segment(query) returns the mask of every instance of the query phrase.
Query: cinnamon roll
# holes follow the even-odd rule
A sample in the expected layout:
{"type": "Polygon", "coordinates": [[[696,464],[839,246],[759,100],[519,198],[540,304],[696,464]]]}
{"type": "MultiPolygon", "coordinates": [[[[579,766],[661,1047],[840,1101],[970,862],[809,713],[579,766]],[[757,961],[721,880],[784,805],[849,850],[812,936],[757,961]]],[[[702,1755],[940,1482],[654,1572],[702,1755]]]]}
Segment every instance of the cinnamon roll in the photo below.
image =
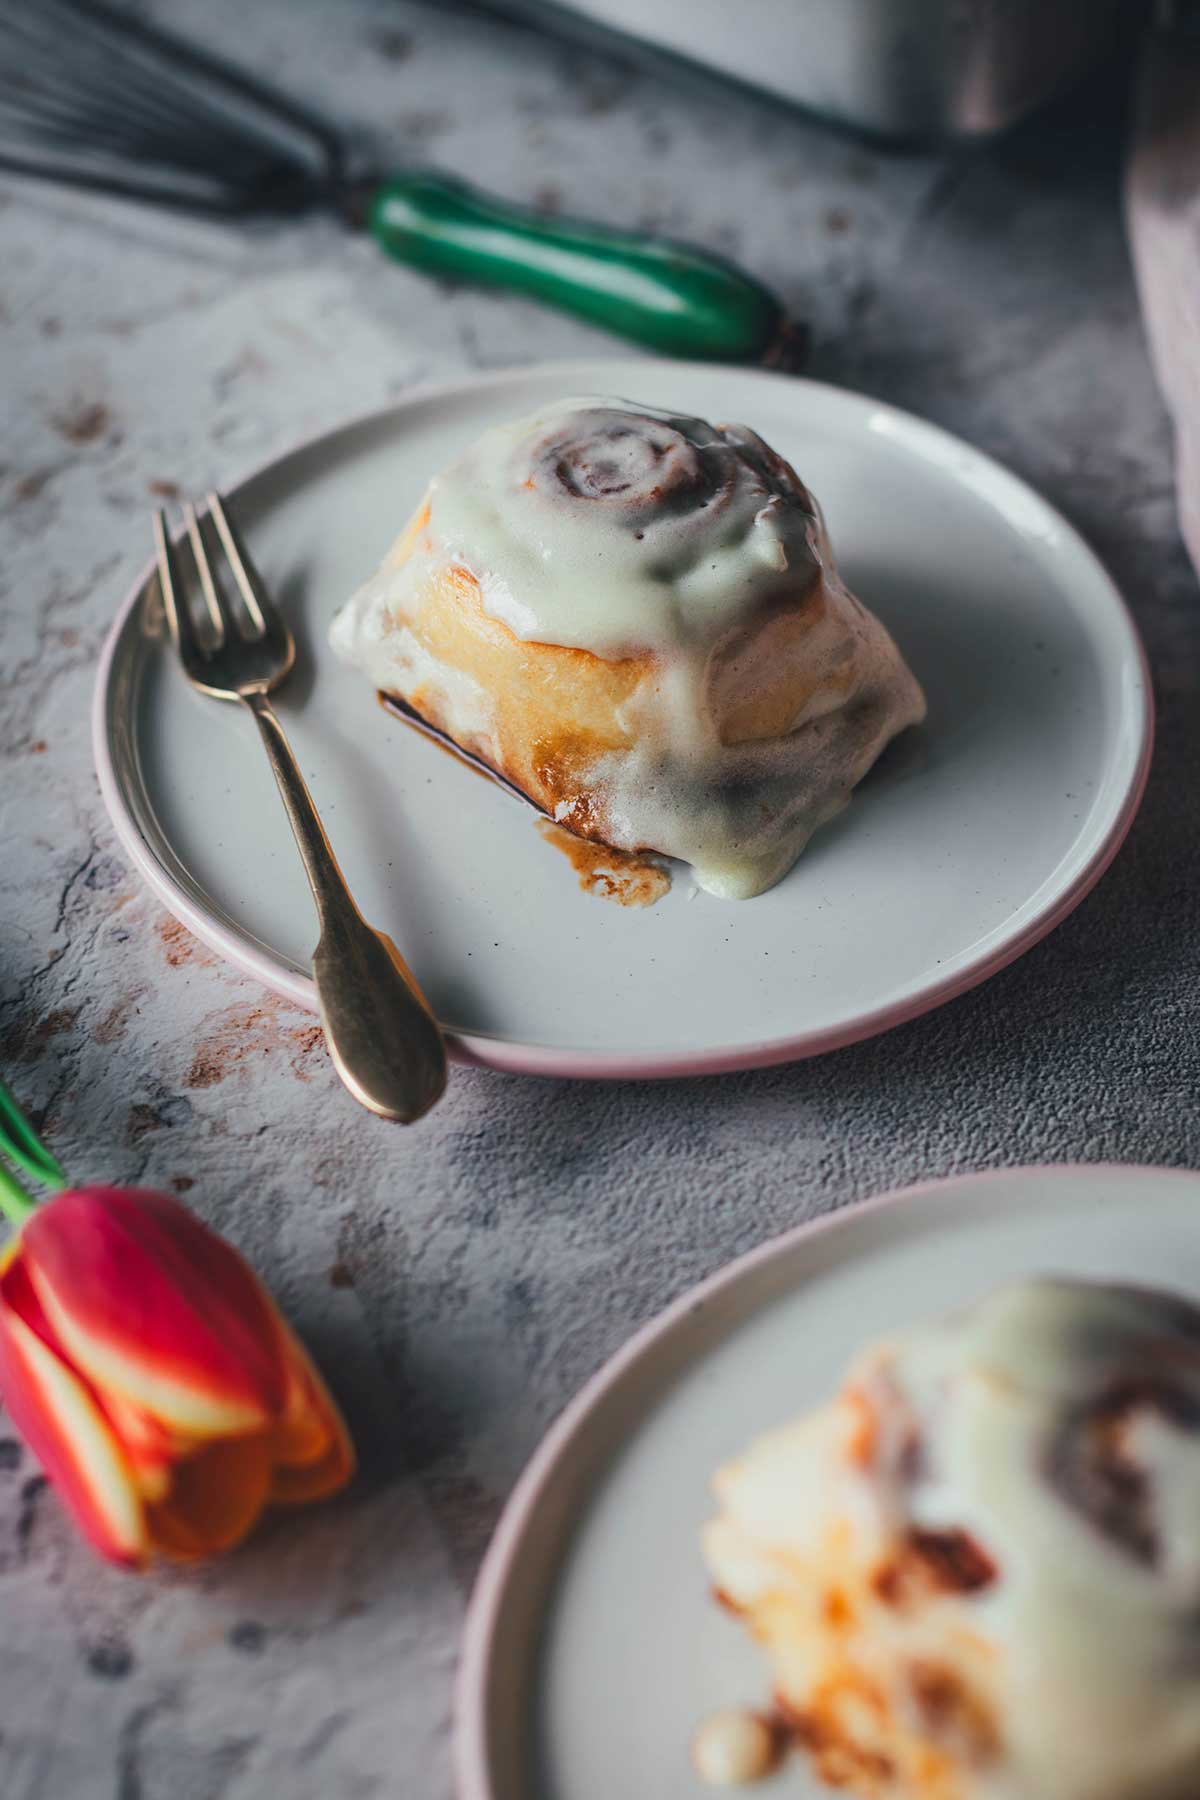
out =
{"type": "Polygon", "coordinates": [[[1010,1286],[968,1311],[863,1352],[830,1405],[763,1438],[715,1477],[720,1512],[704,1531],[704,1554],[720,1599],[742,1618],[771,1658],[779,1716],[828,1782],[874,1800],[1194,1800],[1200,1792],[1200,1310],[1176,1296],[1135,1288],[1046,1280],[1010,1286]]]}
{"type": "Polygon", "coordinates": [[[885,628],[846,590],[836,570],[818,505],[791,467],[751,431],[600,399],[566,401],[487,433],[437,477],[378,574],[338,613],[330,637],[337,653],[528,795],[546,814],[578,835],[628,851],[653,850],[691,863],[699,885],[726,898],[755,895],[784,875],[817,827],[840,809],[890,738],[924,716],[924,696],[885,628]]]}

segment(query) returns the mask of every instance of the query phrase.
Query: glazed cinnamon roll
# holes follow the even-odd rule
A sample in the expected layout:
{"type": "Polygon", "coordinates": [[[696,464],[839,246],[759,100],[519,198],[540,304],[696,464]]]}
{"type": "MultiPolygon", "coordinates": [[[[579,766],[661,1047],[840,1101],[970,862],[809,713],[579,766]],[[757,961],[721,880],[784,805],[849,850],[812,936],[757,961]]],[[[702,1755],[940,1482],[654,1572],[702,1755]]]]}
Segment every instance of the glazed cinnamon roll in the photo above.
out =
{"type": "Polygon", "coordinates": [[[863,1352],[831,1405],[762,1439],[715,1478],[721,1511],[705,1530],[704,1553],[720,1598],[743,1619],[771,1658],[780,1719],[829,1783],[875,1800],[1194,1800],[1200,1793],[1200,1310],[1174,1296],[1133,1288],[1046,1280],[1011,1286],[967,1312],[863,1352]]]}
{"type": "Polygon", "coordinates": [[[486,434],[438,476],[380,571],[339,613],[331,633],[336,652],[515,785],[569,831],[628,851],[653,850],[691,863],[700,886],[729,898],[757,894],[785,874],[816,828],[839,810],[892,736],[924,716],[924,697],[887,632],[844,587],[837,574],[818,505],[790,466],[751,431],[599,399],[564,402],[486,434]]]}

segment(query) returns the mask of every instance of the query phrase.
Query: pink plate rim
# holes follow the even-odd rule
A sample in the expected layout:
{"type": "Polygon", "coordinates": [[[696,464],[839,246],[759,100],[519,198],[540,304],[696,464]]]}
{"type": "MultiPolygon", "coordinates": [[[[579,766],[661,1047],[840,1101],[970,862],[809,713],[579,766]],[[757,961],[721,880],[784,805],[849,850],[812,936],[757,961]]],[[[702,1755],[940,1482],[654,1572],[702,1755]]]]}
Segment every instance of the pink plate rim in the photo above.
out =
{"type": "Polygon", "coordinates": [[[956,1189],[968,1190],[963,1200],[984,1204],[991,1187],[1007,1180],[1048,1176],[1143,1175],[1195,1183],[1200,1171],[1155,1165],[1072,1161],[1000,1167],[931,1178],[845,1205],[776,1236],[731,1261],[683,1293],[633,1333],[585,1382],[550,1426],[512,1488],[479,1569],[465,1616],[454,1698],[453,1763],[458,1800],[498,1800],[489,1768],[487,1717],[488,1678],[507,1582],[528,1524],[584,1420],[624,1375],[698,1308],[709,1304],[749,1275],[807,1242],[857,1223],[861,1218],[956,1189]]]}
{"type": "MultiPolygon", "coordinates": [[[[1151,672],[1140,633],[1123,595],[1092,549],[1058,509],[996,459],[971,447],[972,455],[1053,515],[1064,536],[1086,557],[1105,584],[1127,626],[1139,669],[1142,712],[1138,761],[1120,809],[1084,867],[1016,936],[970,965],[908,997],[857,1015],[829,1029],[755,1043],[680,1052],[645,1050],[600,1052],[510,1041],[481,1034],[450,1034],[447,1041],[453,1058],[464,1064],[538,1076],[591,1079],[661,1079],[734,1072],[788,1063],[844,1048],[916,1019],[971,990],[1008,966],[1050,933],[1080,904],[1110,866],[1129,832],[1144,795],[1154,748],[1155,710],[1151,672]]],[[[155,566],[150,558],[123,599],[101,650],[93,696],[92,717],[93,757],[102,798],[117,835],[130,860],[162,905],[206,946],[280,996],[311,1012],[319,1011],[312,977],[287,969],[222,924],[173,883],[126,805],[109,743],[107,703],[113,664],[122,634],[155,566]]],[[[419,384],[386,406],[374,408],[272,453],[223,489],[231,495],[278,464],[324,440],[360,430],[414,404],[453,398],[550,370],[568,382],[575,371],[593,370],[603,357],[515,365],[445,381],[419,384]]],[[[786,377],[797,389],[816,388],[880,409],[946,444],[961,445],[957,435],[886,402],[801,377],[786,377]]],[[[672,363],[672,369],[712,369],[774,384],[782,378],[774,372],[721,365],[672,363]]]]}

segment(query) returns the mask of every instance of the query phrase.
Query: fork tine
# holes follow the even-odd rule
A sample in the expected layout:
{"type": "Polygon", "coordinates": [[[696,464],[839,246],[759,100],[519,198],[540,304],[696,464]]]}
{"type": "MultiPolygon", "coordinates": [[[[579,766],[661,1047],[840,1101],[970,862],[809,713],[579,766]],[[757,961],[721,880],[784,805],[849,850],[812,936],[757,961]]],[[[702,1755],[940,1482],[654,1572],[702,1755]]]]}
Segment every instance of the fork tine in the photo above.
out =
{"type": "Polygon", "coordinates": [[[214,522],[242,598],[259,637],[266,635],[268,618],[272,603],[257,570],[233,521],[227,514],[219,494],[214,491],[206,496],[207,509],[214,522]]]}
{"type": "Polygon", "coordinates": [[[157,508],[152,520],[159,583],[172,639],[180,655],[186,659],[201,652],[180,578],[178,566],[163,510],[157,508]]]}
{"type": "Polygon", "coordinates": [[[200,581],[201,588],[213,631],[212,647],[218,649],[224,644],[227,633],[227,622],[213,577],[211,564],[194,505],[185,501],[184,509],[186,526],[200,581]]]}

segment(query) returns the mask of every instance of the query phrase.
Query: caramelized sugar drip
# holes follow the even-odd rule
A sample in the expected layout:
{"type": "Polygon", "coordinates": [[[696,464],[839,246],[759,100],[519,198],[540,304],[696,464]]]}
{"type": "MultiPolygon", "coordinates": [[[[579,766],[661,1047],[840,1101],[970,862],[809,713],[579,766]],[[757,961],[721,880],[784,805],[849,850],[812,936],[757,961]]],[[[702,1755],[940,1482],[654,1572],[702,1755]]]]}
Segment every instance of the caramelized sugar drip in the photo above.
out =
{"type": "Polygon", "coordinates": [[[538,819],[537,826],[543,837],[566,857],[578,874],[580,887],[586,892],[613,901],[622,906],[651,906],[670,890],[671,878],[668,869],[651,858],[580,838],[548,819],[538,819]]]}
{"type": "MultiPolygon", "coordinates": [[[[650,906],[670,890],[671,878],[668,869],[658,860],[580,838],[544,816],[536,821],[543,836],[566,856],[579,876],[579,885],[585,892],[612,900],[623,906],[650,906]]],[[[382,707],[458,761],[534,807],[535,803],[511,782],[462,749],[449,736],[426,723],[414,709],[391,695],[379,690],[377,698],[382,707]]]]}

